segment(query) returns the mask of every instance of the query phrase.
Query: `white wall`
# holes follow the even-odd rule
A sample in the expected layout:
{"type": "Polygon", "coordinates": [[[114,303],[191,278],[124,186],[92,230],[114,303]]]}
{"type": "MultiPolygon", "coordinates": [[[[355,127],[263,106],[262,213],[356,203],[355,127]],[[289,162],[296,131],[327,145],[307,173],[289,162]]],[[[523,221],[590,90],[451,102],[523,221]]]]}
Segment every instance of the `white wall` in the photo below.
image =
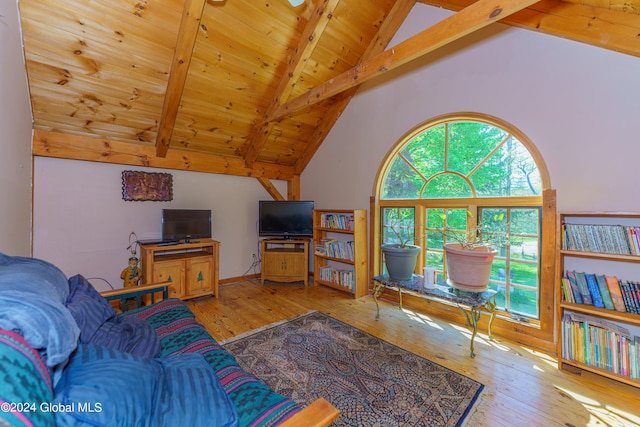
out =
{"type": "MultiPolygon", "coordinates": [[[[640,211],[637,171],[640,157],[640,59],[594,47],[526,30],[499,25],[482,31],[417,61],[383,79],[366,84],[353,99],[301,176],[302,198],[315,199],[319,207],[367,209],[379,165],[389,150],[406,132],[427,119],[447,113],[468,111],[486,113],[505,120],[523,131],[539,149],[550,171],[552,187],[557,189],[558,210],[593,210],[640,211]]],[[[417,3],[390,46],[445,18],[451,12],[417,3]]]]}
{"type": "Polygon", "coordinates": [[[31,136],[32,123],[27,83],[23,58],[17,6],[15,1],[3,0],[0,4],[0,252],[12,255],[30,256],[31,250],[31,136]]]}
{"type": "MultiPolygon", "coordinates": [[[[221,243],[220,258],[220,278],[240,277],[247,272],[252,262],[251,254],[258,254],[258,240],[256,228],[258,199],[272,199],[256,179],[180,171],[164,170],[36,157],[34,166],[34,256],[49,260],[58,266],[69,276],[79,273],[87,277],[98,277],[107,280],[115,288],[122,287],[121,272],[126,266],[130,253],[127,249],[130,232],[134,231],[139,239],[161,238],[161,212],[163,208],[212,209],[212,236],[221,243]],[[123,170],[165,172],[173,174],[173,202],[144,202],[122,201],[122,175],[123,170]]],[[[280,192],[286,195],[286,182],[273,181],[280,192]]],[[[102,281],[91,280],[99,290],[108,289],[108,285],[102,281]]]]}

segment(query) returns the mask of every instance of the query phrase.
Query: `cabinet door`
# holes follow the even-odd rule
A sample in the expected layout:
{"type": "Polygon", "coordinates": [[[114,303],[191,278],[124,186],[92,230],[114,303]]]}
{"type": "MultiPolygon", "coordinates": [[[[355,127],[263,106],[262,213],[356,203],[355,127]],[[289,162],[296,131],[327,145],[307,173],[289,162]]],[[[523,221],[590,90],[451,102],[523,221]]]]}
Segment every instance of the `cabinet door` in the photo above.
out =
{"type": "Polygon", "coordinates": [[[184,271],[183,268],[183,262],[179,259],[174,261],[162,261],[154,263],[153,272],[153,283],[168,281],[173,282],[169,287],[169,297],[174,298],[181,298],[185,295],[184,291],[183,276],[184,271]]]}
{"type": "Polygon", "coordinates": [[[263,253],[263,263],[262,267],[264,275],[283,275],[287,268],[287,256],[281,252],[271,251],[263,253]]]}
{"type": "Polygon", "coordinates": [[[186,261],[187,268],[186,271],[186,287],[187,295],[189,296],[212,293],[212,277],[211,279],[212,271],[212,263],[210,258],[206,258],[202,259],[191,259],[186,261]]]}
{"type": "Polygon", "coordinates": [[[303,277],[306,273],[306,267],[305,262],[304,253],[300,252],[301,253],[291,253],[286,257],[285,262],[286,275],[294,277],[303,277]]]}

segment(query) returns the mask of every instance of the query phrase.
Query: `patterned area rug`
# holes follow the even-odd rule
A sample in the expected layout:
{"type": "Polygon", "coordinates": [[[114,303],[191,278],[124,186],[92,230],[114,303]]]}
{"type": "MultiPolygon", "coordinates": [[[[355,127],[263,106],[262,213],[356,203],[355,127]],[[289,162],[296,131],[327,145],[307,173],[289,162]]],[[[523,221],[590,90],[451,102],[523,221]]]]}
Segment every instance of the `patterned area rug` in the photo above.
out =
{"type": "Polygon", "coordinates": [[[222,345],[236,357],[242,367],[258,376],[276,391],[292,398],[305,406],[319,397],[324,397],[341,411],[341,416],[333,425],[340,426],[461,426],[485,387],[476,381],[398,347],[333,318],[318,312],[312,312],[305,315],[256,330],[228,341],[222,345]]]}

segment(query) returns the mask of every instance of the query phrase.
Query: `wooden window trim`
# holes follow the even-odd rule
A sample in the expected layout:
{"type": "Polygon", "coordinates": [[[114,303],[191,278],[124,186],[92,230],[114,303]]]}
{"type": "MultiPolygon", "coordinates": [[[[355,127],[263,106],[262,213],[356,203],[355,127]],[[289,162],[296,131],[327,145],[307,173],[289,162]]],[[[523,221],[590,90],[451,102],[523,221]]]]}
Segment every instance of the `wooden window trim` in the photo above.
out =
{"type": "MultiPolygon", "coordinates": [[[[380,211],[381,207],[416,207],[416,222],[420,213],[425,211],[417,207],[425,204],[425,200],[429,201],[429,208],[441,205],[449,207],[465,207],[469,205],[514,207],[533,206],[542,207],[541,231],[539,323],[526,323],[498,315],[492,327],[492,332],[496,335],[539,348],[551,353],[555,352],[555,299],[556,193],[551,187],[549,175],[546,165],[541,155],[531,141],[515,127],[495,117],[474,113],[460,113],[437,117],[422,123],[412,129],[397,141],[382,162],[374,182],[373,195],[370,201],[370,278],[382,272],[380,254],[381,235],[379,231],[381,226],[380,211]],[[521,142],[528,149],[538,168],[543,191],[541,196],[484,198],[443,199],[379,200],[385,175],[395,156],[407,142],[426,129],[449,121],[466,119],[482,122],[498,126],[509,132],[521,142]]],[[[458,308],[446,303],[418,296],[403,295],[403,302],[408,306],[460,323],[465,323],[465,318],[458,308]]],[[[387,290],[383,296],[397,301],[397,291],[387,290]]],[[[482,316],[480,326],[486,328],[487,316],[482,316]]]]}

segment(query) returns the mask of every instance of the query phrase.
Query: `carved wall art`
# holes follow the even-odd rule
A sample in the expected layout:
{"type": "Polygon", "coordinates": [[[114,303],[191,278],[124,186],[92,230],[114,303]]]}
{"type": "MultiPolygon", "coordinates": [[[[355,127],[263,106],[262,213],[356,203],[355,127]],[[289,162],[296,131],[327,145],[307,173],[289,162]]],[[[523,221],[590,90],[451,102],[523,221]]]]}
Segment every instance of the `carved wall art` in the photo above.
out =
{"type": "Polygon", "coordinates": [[[154,173],[134,171],[122,171],[123,200],[128,201],[171,201],[173,197],[172,179],[172,175],[168,173],[154,173]]]}

